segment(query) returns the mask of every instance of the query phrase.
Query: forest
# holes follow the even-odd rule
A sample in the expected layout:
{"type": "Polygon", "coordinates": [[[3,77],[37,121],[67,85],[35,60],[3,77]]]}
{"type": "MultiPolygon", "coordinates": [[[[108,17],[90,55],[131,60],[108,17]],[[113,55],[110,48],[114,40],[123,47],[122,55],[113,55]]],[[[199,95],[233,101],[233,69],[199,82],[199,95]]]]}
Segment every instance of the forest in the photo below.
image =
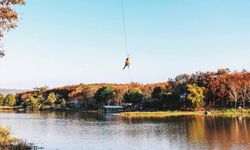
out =
{"type": "Polygon", "coordinates": [[[229,69],[220,69],[215,72],[197,72],[190,75],[184,74],[179,75],[174,79],[170,79],[166,82],[151,84],[129,83],[131,84],[108,84],[104,83],[96,84],[82,84],[50,89],[47,87],[38,87],[31,91],[17,94],[15,96],[10,94],[6,96],[0,95],[0,104],[7,106],[18,106],[25,109],[36,110],[98,110],[104,105],[121,105],[129,108],[129,110],[150,110],[197,110],[219,108],[248,108],[250,105],[250,74],[247,70],[231,72],[229,69]]]}

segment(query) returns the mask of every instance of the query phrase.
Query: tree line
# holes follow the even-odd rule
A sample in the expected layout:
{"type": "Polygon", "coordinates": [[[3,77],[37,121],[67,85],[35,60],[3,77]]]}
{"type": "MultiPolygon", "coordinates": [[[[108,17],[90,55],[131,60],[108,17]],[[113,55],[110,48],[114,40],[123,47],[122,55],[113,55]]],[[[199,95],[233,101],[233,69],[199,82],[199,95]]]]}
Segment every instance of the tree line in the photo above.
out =
{"type": "Polygon", "coordinates": [[[215,72],[197,72],[191,75],[185,74],[178,75],[175,79],[170,79],[166,82],[151,84],[142,84],[138,83],[124,84],[84,84],[68,86],[58,88],[50,89],[47,87],[36,88],[32,91],[20,93],[15,96],[16,100],[16,105],[41,109],[49,108],[58,109],[97,109],[105,105],[118,105],[129,106],[136,110],[140,109],[147,110],[194,110],[206,108],[237,108],[239,107],[246,108],[250,106],[250,73],[245,70],[238,72],[232,72],[228,69],[220,69],[215,72]]]}

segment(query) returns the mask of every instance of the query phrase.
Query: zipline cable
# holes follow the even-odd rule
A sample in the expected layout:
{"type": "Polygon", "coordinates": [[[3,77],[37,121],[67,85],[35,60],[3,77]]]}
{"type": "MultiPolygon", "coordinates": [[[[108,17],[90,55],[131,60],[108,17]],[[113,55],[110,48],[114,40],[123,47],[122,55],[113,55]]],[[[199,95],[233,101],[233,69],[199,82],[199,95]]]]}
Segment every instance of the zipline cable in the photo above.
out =
{"type": "MultiPolygon", "coordinates": [[[[126,57],[129,58],[130,56],[129,57],[128,44],[127,37],[126,26],[126,22],[125,11],[124,4],[124,0],[121,0],[122,4],[122,12],[123,24],[124,38],[124,44],[126,53],[126,57]]],[[[128,75],[129,83],[133,82],[131,80],[131,74],[129,66],[128,67],[128,75]]],[[[130,84],[128,88],[129,90],[130,88],[130,84]]]]}
{"type": "Polygon", "coordinates": [[[128,68],[129,80],[130,84],[132,82],[131,77],[131,73],[130,68],[128,68]]]}
{"type": "Polygon", "coordinates": [[[122,0],[122,11],[123,23],[124,37],[124,43],[125,41],[124,45],[125,43],[125,48],[127,57],[129,57],[128,46],[127,38],[126,25],[125,11],[124,6],[124,0],[122,0]]]}

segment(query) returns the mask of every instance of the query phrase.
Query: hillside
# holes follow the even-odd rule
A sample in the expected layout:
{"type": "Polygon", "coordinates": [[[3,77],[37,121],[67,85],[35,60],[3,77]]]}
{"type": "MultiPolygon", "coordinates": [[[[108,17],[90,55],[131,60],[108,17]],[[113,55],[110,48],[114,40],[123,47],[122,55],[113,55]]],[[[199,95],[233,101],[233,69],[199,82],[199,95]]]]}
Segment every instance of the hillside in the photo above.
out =
{"type": "Polygon", "coordinates": [[[0,89],[0,93],[4,95],[10,94],[14,94],[14,95],[18,93],[20,93],[28,91],[28,90],[12,89],[0,89]]]}

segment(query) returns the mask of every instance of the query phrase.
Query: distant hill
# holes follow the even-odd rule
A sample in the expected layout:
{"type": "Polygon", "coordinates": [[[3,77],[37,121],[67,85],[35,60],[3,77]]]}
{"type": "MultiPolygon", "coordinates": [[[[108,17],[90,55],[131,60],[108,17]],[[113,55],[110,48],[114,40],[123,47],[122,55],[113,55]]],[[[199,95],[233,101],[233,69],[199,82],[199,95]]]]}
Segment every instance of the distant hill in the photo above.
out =
{"type": "Polygon", "coordinates": [[[0,94],[6,95],[9,94],[13,94],[16,95],[14,94],[25,92],[29,90],[25,90],[13,89],[0,89],[0,94]]]}

